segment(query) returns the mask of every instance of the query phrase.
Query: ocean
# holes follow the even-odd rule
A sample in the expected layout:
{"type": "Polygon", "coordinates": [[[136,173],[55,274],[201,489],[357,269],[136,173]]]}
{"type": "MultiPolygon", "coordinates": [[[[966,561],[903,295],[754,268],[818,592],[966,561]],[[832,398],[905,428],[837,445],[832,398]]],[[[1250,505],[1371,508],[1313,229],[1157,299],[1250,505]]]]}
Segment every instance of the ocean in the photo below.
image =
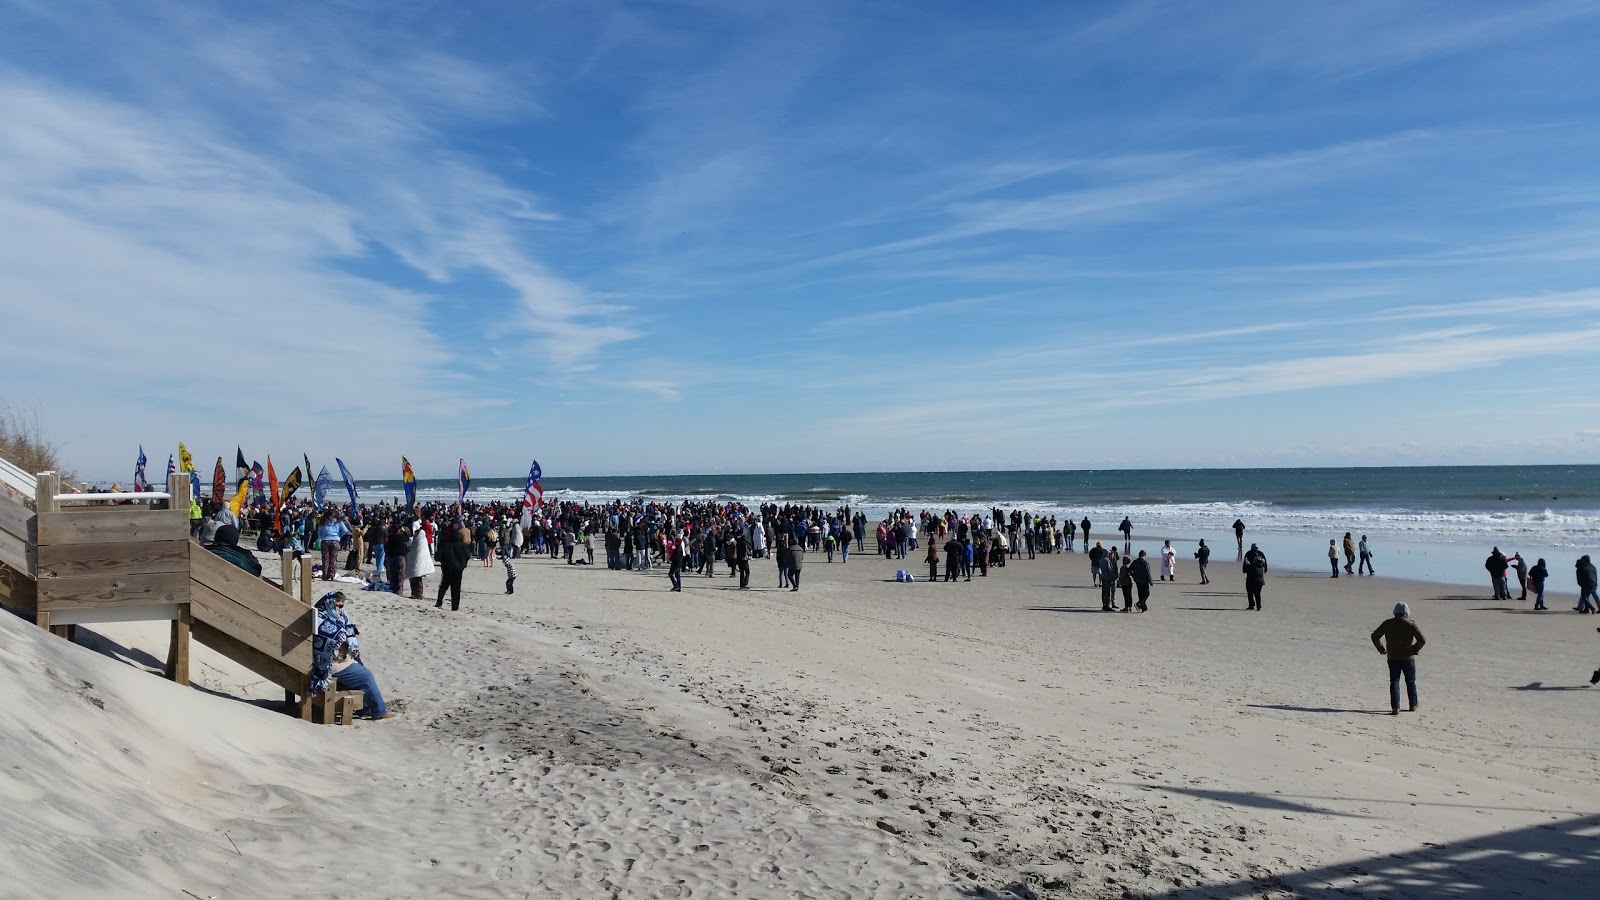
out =
{"type": "MultiPolygon", "coordinates": [[[[1486,583],[1482,562],[1492,546],[1548,561],[1552,590],[1576,590],[1572,562],[1581,554],[1600,551],[1600,465],[1522,466],[1010,471],[545,477],[546,497],[601,502],[617,498],[685,499],[809,504],[828,509],[847,504],[876,519],[896,508],[981,512],[995,506],[1093,522],[1095,540],[1110,536],[1125,515],[1131,519],[1138,542],[1171,538],[1185,556],[1201,537],[1225,555],[1234,550],[1231,522],[1241,518],[1247,525],[1246,542],[1259,542],[1277,567],[1325,571],[1327,540],[1351,532],[1369,537],[1381,573],[1456,584],[1486,583]]],[[[471,497],[481,501],[519,499],[524,478],[474,478],[471,497]]],[[[357,482],[363,501],[399,498],[401,487],[398,480],[357,482]]],[[[454,478],[418,480],[420,498],[455,499],[454,478]]]]}

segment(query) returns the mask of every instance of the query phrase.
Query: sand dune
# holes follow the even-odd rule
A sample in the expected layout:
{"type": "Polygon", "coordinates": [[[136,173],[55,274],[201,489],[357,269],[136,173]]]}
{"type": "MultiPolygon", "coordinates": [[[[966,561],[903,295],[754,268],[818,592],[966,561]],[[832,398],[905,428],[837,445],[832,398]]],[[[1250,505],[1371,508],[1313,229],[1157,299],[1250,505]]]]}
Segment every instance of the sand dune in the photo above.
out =
{"type": "MultiPolygon", "coordinates": [[[[847,566],[810,562],[804,592],[777,592],[769,562],[758,562],[752,591],[723,578],[686,577],[683,594],[666,594],[664,577],[524,560],[516,597],[503,596],[497,569],[469,569],[467,601],[459,614],[385,594],[357,593],[350,604],[370,663],[401,716],[348,729],[307,725],[245,702],[182,688],[6,617],[0,661],[13,688],[0,711],[5,758],[3,838],[30,851],[0,861],[0,883],[21,886],[16,896],[385,897],[1213,897],[1452,896],[1471,884],[1493,896],[1582,897],[1597,862],[1600,792],[1592,780],[1600,731],[1584,676],[1600,659],[1600,642],[1585,617],[1505,611],[1467,591],[1397,581],[1273,573],[1264,613],[1247,613],[1232,566],[1213,566],[1214,585],[1159,584],[1149,615],[1100,614],[1080,556],[1020,561],[969,584],[893,584],[893,563],[859,555],[847,566]],[[1431,641],[1423,656],[1423,711],[1389,718],[1382,665],[1365,637],[1398,598],[1410,600],[1431,641]]],[[[195,670],[206,687],[270,701],[274,693],[197,649],[195,670]]],[[[164,634],[107,626],[103,645],[133,660],[164,651],[164,634]]]]}

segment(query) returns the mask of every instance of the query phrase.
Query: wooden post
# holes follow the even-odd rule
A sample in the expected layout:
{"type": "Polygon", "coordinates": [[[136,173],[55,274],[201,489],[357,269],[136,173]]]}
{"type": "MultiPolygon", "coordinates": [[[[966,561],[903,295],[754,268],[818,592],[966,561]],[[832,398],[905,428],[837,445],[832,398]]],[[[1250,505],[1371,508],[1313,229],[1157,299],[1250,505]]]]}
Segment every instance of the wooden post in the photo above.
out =
{"type": "Polygon", "coordinates": [[[280,554],[281,589],[290,596],[294,596],[294,557],[291,550],[283,549],[280,554]]]}
{"type": "Polygon", "coordinates": [[[60,505],[56,497],[60,492],[60,480],[58,474],[52,471],[45,471],[37,474],[35,502],[37,513],[54,513],[60,511],[60,505]]]}
{"type": "Polygon", "coordinates": [[[167,479],[167,491],[172,496],[170,508],[175,509],[181,509],[187,512],[190,506],[192,498],[192,482],[188,473],[176,472],[167,479]]]}
{"type": "MultiPolygon", "coordinates": [[[[312,566],[308,557],[304,556],[300,559],[300,601],[309,606],[315,603],[312,566]]],[[[331,577],[325,573],[325,577],[331,577]]]]}
{"type": "Polygon", "coordinates": [[[309,722],[313,720],[313,696],[311,692],[311,687],[310,676],[308,675],[302,683],[302,692],[300,696],[300,717],[304,720],[309,722]]]}
{"type": "Polygon", "coordinates": [[[37,625],[42,628],[48,630],[52,630],[50,622],[51,618],[49,610],[40,610],[35,613],[35,620],[37,625]]]}
{"type": "Polygon", "coordinates": [[[167,677],[176,683],[185,686],[189,685],[189,651],[190,625],[192,621],[190,604],[183,604],[180,608],[179,616],[172,623],[167,666],[167,677]]]}

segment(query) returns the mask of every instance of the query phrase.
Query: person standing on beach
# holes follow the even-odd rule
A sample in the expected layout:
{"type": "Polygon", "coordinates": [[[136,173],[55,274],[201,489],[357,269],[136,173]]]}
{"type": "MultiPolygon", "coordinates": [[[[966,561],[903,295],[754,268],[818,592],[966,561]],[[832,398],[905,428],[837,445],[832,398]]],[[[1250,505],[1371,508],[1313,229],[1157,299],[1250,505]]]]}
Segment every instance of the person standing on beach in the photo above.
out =
{"type": "Polygon", "coordinates": [[[399,596],[402,590],[403,575],[411,542],[411,530],[397,518],[385,542],[386,557],[385,562],[385,569],[391,592],[399,596]]]}
{"type": "Polygon", "coordinates": [[[959,571],[962,552],[962,545],[952,532],[950,537],[944,545],[946,571],[944,581],[948,582],[955,581],[959,571]]]}
{"type": "Polygon", "coordinates": [[[790,572],[791,592],[798,592],[800,585],[801,572],[806,552],[803,545],[797,540],[791,539],[790,550],[790,572]]]}
{"type": "Polygon", "coordinates": [[[452,611],[459,611],[463,575],[471,560],[472,550],[463,533],[467,530],[463,527],[458,529],[447,529],[442,533],[438,562],[441,576],[436,599],[436,608],[442,608],[446,593],[450,594],[452,611]]]}
{"type": "Polygon", "coordinates": [[[778,588],[784,588],[789,586],[789,578],[791,557],[790,540],[785,536],[780,534],[775,537],[775,558],[778,575],[778,588]]]}
{"type": "Polygon", "coordinates": [[[1510,600],[1509,589],[1506,579],[1508,560],[1496,545],[1485,561],[1485,567],[1491,578],[1491,582],[1494,593],[1494,601],[1510,600]]]}
{"type": "Polygon", "coordinates": [[[1130,518],[1125,516],[1117,530],[1123,535],[1125,550],[1131,548],[1131,538],[1132,524],[1130,518]]]}
{"type": "Polygon", "coordinates": [[[1095,559],[1093,563],[1095,577],[1101,591],[1102,611],[1115,611],[1115,595],[1118,572],[1111,560],[1109,554],[1102,554],[1095,559]]]}
{"type": "Polygon", "coordinates": [[[1595,565],[1591,561],[1589,555],[1584,555],[1575,562],[1575,574],[1580,593],[1578,604],[1574,609],[1582,614],[1588,614],[1593,612],[1600,611],[1600,601],[1596,598],[1597,584],[1597,573],[1595,565]]]}
{"type": "Polygon", "coordinates": [[[1065,524],[1066,546],[1066,551],[1071,551],[1075,550],[1075,542],[1077,534],[1077,524],[1068,517],[1065,524]]]}
{"type": "Polygon", "coordinates": [[[1351,532],[1345,532],[1343,539],[1343,545],[1342,547],[1346,562],[1344,567],[1346,574],[1355,574],[1354,568],[1356,561],[1356,549],[1351,532]]]}
{"type": "Polygon", "coordinates": [[[1132,596],[1134,583],[1132,571],[1132,558],[1124,558],[1117,576],[1117,584],[1123,594],[1123,612],[1131,611],[1133,604],[1132,596]]]}
{"type": "Polygon", "coordinates": [[[431,548],[420,523],[414,526],[409,549],[406,553],[406,572],[409,579],[411,599],[423,600],[424,579],[427,575],[432,574],[435,568],[431,548]]]}
{"type": "Polygon", "coordinates": [[[1091,524],[1090,520],[1086,515],[1079,524],[1084,546],[1088,546],[1091,524]]]}
{"type": "Polygon", "coordinates": [[[1245,525],[1241,519],[1236,519],[1232,526],[1235,533],[1239,551],[1243,553],[1243,535],[1245,531],[1245,525]]]}
{"type": "Polygon", "coordinates": [[[1332,572],[1331,578],[1339,578],[1339,568],[1337,543],[1335,539],[1330,539],[1328,550],[1328,556],[1332,572]]]}
{"type": "Polygon", "coordinates": [[[1369,546],[1367,536],[1363,534],[1359,544],[1359,552],[1360,562],[1358,568],[1358,574],[1364,573],[1370,575],[1375,575],[1375,570],[1373,569],[1371,561],[1372,557],[1369,546]]]}
{"type": "Polygon", "coordinates": [[[930,540],[928,543],[925,557],[925,561],[929,567],[928,581],[932,582],[937,579],[939,556],[939,548],[930,540]]]}
{"type": "Polygon", "coordinates": [[[666,548],[669,562],[668,578],[671,585],[670,592],[681,592],[682,588],[681,577],[685,561],[685,556],[682,539],[674,540],[669,540],[666,548]]]}
{"type": "Polygon", "coordinates": [[[1253,543],[1250,551],[1245,554],[1243,567],[1248,610],[1260,611],[1262,607],[1262,593],[1268,568],[1266,555],[1253,543]]]}
{"type": "Polygon", "coordinates": [[[1149,563],[1144,550],[1140,550],[1137,557],[1131,564],[1131,573],[1139,598],[1135,608],[1142,613],[1149,611],[1147,604],[1150,594],[1153,580],[1151,576],[1149,563]]]}
{"type": "Polygon", "coordinates": [[[1194,554],[1200,574],[1200,584],[1204,585],[1210,583],[1207,571],[1207,567],[1210,553],[1210,549],[1206,544],[1204,539],[1200,539],[1198,548],[1194,554]]]}
{"type": "Polygon", "coordinates": [[[1107,554],[1099,541],[1094,546],[1088,550],[1088,556],[1091,567],[1092,585],[1096,585],[1100,584],[1099,573],[1100,573],[1099,562],[1107,554]]]}
{"type": "Polygon", "coordinates": [[[1418,710],[1417,675],[1415,657],[1425,646],[1426,640],[1420,628],[1410,617],[1408,604],[1401,602],[1395,605],[1392,617],[1381,624],[1371,635],[1372,642],[1380,654],[1387,656],[1390,688],[1391,715],[1398,715],[1400,706],[1400,679],[1405,679],[1410,711],[1418,710]]]}
{"type": "Polygon", "coordinates": [[[1537,611],[1547,610],[1545,603],[1545,584],[1549,574],[1544,558],[1539,558],[1528,574],[1529,584],[1535,595],[1535,604],[1533,609],[1537,611]]]}
{"type": "Polygon", "coordinates": [[[1515,572],[1519,583],[1521,595],[1517,599],[1522,602],[1526,602],[1528,585],[1528,565],[1519,552],[1515,551],[1509,561],[1512,568],[1515,572]]]}
{"type": "Polygon", "coordinates": [[[1161,580],[1166,581],[1176,581],[1175,565],[1176,553],[1169,538],[1164,543],[1161,553],[1162,558],[1161,569],[1161,580]]]}
{"type": "Polygon", "coordinates": [[[750,552],[748,539],[741,530],[735,537],[732,543],[734,560],[734,565],[739,577],[739,589],[748,589],[750,573],[750,552]]]}

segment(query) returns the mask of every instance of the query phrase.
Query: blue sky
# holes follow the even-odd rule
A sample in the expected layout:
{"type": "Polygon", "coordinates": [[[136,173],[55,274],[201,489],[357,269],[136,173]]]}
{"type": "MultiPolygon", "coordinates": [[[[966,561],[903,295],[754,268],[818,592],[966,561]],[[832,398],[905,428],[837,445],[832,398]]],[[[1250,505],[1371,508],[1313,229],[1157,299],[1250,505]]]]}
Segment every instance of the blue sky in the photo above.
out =
{"type": "Polygon", "coordinates": [[[346,458],[359,477],[383,477],[406,453],[424,477],[451,477],[459,455],[480,475],[517,475],[536,456],[549,474],[1600,461],[1600,8],[1591,3],[840,3],[692,2],[215,4],[0,0],[0,401],[34,411],[83,474],[124,479],[139,443],[158,461],[181,439],[200,457],[346,458]]]}

